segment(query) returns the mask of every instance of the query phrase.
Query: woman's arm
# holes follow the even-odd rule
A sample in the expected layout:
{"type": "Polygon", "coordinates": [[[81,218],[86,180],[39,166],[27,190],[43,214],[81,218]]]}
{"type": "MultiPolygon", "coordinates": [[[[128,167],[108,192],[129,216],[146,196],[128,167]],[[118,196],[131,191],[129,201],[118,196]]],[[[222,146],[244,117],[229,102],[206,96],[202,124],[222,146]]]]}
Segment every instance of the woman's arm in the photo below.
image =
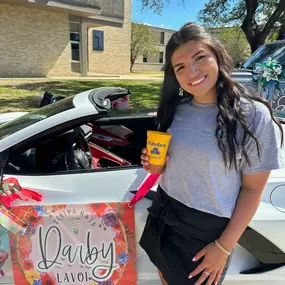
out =
{"type": "Polygon", "coordinates": [[[242,185],[241,189],[235,208],[233,215],[230,221],[220,237],[218,241],[223,247],[229,251],[233,249],[246,228],[253,217],[260,203],[262,195],[264,189],[270,174],[270,171],[254,174],[242,174],[242,185]]]}

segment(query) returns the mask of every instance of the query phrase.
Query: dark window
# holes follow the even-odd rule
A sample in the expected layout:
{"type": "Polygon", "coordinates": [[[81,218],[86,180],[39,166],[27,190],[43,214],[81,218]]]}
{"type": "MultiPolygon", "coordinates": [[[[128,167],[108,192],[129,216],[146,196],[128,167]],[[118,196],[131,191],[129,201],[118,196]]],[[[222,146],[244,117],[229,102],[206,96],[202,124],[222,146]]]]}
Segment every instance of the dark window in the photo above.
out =
{"type": "Polygon", "coordinates": [[[81,43],[80,45],[81,37],[80,32],[81,28],[81,24],[78,22],[70,22],[70,36],[71,56],[71,70],[72,72],[81,73],[81,66],[80,62],[81,58],[81,43]]]}
{"type": "Polygon", "coordinates": [[[104,33],[103,31],[93,30],[93,50],[103,51],[104,49],[104,33]]]}
{"type": "Polygon", "coordinates": [[[163,52],[159,52],[159,63],[163,63],[163,52]]]}
{"type": "Polygon", "coordinates": [[[80,49],[79,44],[75,43],[71,43],[72,59],[72,61],[80,61],[80,49]]]}
{"type": "Polygon", "coordinates": [[[78,33],[72,33],[71,31],[70,36],[70,41],[73,41],[80,42],[80,34],[78,33]]]}
{"type": "Polygon", "coordinates": [[[143,62],[146,63],[148,59],[147,60],[147,55],[144,55],[143,58],[143,62]]]}
{"type": "Polygon", "coordinates": [[[160,43],[163,44],[164,44],[165,38],[165,33],[163,32],[161,32],[160,37],[160,43]]]}
{"type": "Polygon", "coordinates": [[[63,100],[58,101],[52,104],[48,105],[43,108],[37,109],[34,111],[24,115],[18,118],[0,126],[0,140],[10,135],[34,124],[45,119],[63,112],[74,108],[73,101],[73,97],[75,96],[71,96],[63,100]]]}
{"type": "Polygon", "coordinates": [[[248,69],[252,69],[256,63],[261,63],[265,61],[270,57],[275,60],[284,67],[285,65],[285,48],[284,43],[280,43],[276,42],[278,43],[264,45],[258,48],[245,63],[243,67],[248,69]]]}

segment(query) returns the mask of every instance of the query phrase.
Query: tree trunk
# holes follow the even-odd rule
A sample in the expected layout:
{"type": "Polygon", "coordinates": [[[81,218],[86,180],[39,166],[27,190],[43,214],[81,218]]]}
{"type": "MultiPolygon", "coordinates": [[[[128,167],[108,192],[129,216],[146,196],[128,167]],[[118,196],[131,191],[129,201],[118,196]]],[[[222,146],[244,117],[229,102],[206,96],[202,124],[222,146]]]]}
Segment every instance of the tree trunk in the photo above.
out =
{"type": "Polygon", "coordinates": [[[252,39],[251,42],[249,42],[251,49],[251,51],[252,53],[256,51],[259,47],[265,43],[265,39],[261,38],[259,35],[255,35],[252,39]]]}
{"type": "Polygon", "coordinates": [[[130,71],[131,73],[135,62],[133,61],[131,61],[130,66],[130,71]]]}
{"type": "Polygon", "coordinates": [[[254,29],[254,17],[258,6],[258,2],[256,0],[254,1],[245,1],[246,3],[246,8],[247,12],[245,17],[242,23],[241,28],[243,31],[251,48],[252,53],[256,48],[256,44],[254,43],[256,34],[256,32],[254,29]]]}
{"type": "Polygon", "coordinates": [[[285,9],[285,0],[280,0],[275,10],[270,17],[262,30],[257,26],[254,19],[258,5],[258,2],[255,0],[247,0],[246,2],[247,10],[247,14],[243,21],[241,27],[244,32],[249,43],[251,48],[252,53],[260,46],[265,43],[266,38],[270,33],[275,24],[279,19],[285,9]]]}

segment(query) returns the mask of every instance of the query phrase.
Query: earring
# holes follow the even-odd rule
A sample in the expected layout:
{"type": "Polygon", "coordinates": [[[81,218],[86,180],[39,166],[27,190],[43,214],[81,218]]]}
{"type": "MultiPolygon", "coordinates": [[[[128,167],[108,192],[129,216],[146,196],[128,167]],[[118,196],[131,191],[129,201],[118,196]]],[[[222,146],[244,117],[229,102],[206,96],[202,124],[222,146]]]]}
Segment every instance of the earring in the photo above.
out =
{"type": "Polygon", "coordinates": [[[179,91],[179,96],[183,97],[184,95],[184,91],[180,86],[179,91]]]}

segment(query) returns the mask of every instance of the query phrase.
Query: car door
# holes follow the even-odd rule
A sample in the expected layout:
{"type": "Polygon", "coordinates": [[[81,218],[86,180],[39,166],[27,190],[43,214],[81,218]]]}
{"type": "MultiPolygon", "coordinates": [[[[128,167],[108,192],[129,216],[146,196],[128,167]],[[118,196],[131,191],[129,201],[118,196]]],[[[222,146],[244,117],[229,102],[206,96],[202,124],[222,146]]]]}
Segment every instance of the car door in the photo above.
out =
{"type": "MultiPolygon", "coordinates": [[[[139,164],[123,167],[75,171],[69,171],[58,173],[43,174],[39,173],[17,174],[18,173],[9,174],[4,172],[5,178],[13,177],[17,179],[22,187],[36,191],[41,193],[44,196],[42,204],[77,204],[97,202],[112,202],[129,201],[132,197],[131,190],[137,190],[139,186],[145,178],[147,174],[139,164]]],[[[129,93],[124,90],[121,92],[113,92],[114,96],[110,98],[109,94],[109,90],[104,89],[98,96],[92,96],[92,92],[84,92],[76,96],[72,99],[68,98],[43,108],[9,123],[2,127],[0,146],[1,155],[5,154],[19,147],[24,147],[35,140],[48,139],[59,133],[82,124],[90,122],[94,122],[98,119],[109,115],[105,107],[106,104],[111,105],[106,99],[116,99],[129,93]],[[69,107],[64,107],[67,101],[69,107]]],[[[138,265],[137,263],[139,284],[159,284],[157,272],[139,246],[137,246],[138,254],[138,265]]],[[[144,225],[147,213],[146,208],[152,203],[148,200],[144,200],[135,208],[136,234],[136,241],[138,242],[144,225]]],[[[10,260],[4,264],[5,278],[0,278],[0,284],[13,284],[13,276],[10,260]]],[[[14,205],[32,204],[32,202],[18,201],[14,205]]],[[[134,126],[135,119],[133,117],[132,121],[134,126]]]]}
{"type": "MultiPolygon", "coordinates": [[[[284,225],[285,221],[285,217],[281,210],[285,208],[285,201],[282,192],[285,188],[284,183],[285,175],[284,170],[273,171],[264,193],[262,201],[257,212],[235,250],[232,263],[229,269],[228,275],[225,284],[231,285],[234,279],[244,285],[248,281],[262,278],[266,275],[271,276],[272,284],[279,284],[283,278],[285,270],[284,263],[285,241],[284,243],[285,230],[284,225]],[[259,260],[264,262],[265,265],[260,264],[259,260]]],[[[129,191],[137,189],[146,177],[147,173],[140,166],[134,167],[131,166],[124,168],[87,171],[83,171],[76,173],[71,173],[48,175],[14,175],[19,181],[22,186],[39,192],[43,194],[45,204],[58,204],[62,203],[66,204],[98,202],[108,202],[129,201],[133,196],[129,191]]],[[[138,284],[148,284],[152,285],[156,284],[160,284],[156,270],[138,243],[144,226],[147,215],[147,209],[150,205],[151,201],[147,199],[143,199],[135,205],[135,216],[137,252],[137,264],[138,284]]],[[[18,202],[18,204],[23,204],[26,202],[18,202]]]]}
{"type": "MultiPolygon", "coordinates": [[[[37,191],[43,194],[44,200],[44,204],[68,204],[100,202],[111,202],[128,201],[134,196],[129,191],[137,189],[146,177],[147,174],[143,168],[139,167],[131,167],[108,170],[96,170],[89,172],[68,173],[64,174],[42,175],[32,176],[34,175],[12,175],[17,178],[23,187],[37,191]]],[[[156,270],[149,260],[147,256],[138,244],[145,222],[147,215],[146,209],[152,202],[146,199],[142,199],[135,207],[135,216],[137,252],[137,262],[138,284],[146,284],[153,285],[158,284],[158,276],[156,270]]],[[[19,202],[16,204],[25,204],[25,202],[19,202]]]]}
{"type": "MultiPolygon", "coordinates": [[[[43,195],[43,204],[80,204],[96,202],[112,202],[129,201],[134,196],[129,192],[135,189],[136,191],[147,175],[146,171],[140,166],[132,166],[128,167],[119,167],[116,169],[100,169],[89,171],[68,172],[59,174],[45,175],[5,175],[5,178],[12,177],[17,179],[22,187],[36,191],[43,195]]],[[[152,202],[146,199],[142,199],[135,207],[135,222],[137,250],[137,262],[138,284],[148,284],[152,285],[159,284],[157,272],[154,266],[152,265],[147,256],[138,244],[145,222],[147,215],[146,209],[152,202]]],[[[5,273],[5,279],[0,279],[0,284],[9,277],[12,285],[13,278],[11,265],[6,264],[5,273]]],[[[28,202],[20,201],[14,204],[22,205],[28,202]]],[[[28,204],[32,204],[30,201],[28,204]]]]}

